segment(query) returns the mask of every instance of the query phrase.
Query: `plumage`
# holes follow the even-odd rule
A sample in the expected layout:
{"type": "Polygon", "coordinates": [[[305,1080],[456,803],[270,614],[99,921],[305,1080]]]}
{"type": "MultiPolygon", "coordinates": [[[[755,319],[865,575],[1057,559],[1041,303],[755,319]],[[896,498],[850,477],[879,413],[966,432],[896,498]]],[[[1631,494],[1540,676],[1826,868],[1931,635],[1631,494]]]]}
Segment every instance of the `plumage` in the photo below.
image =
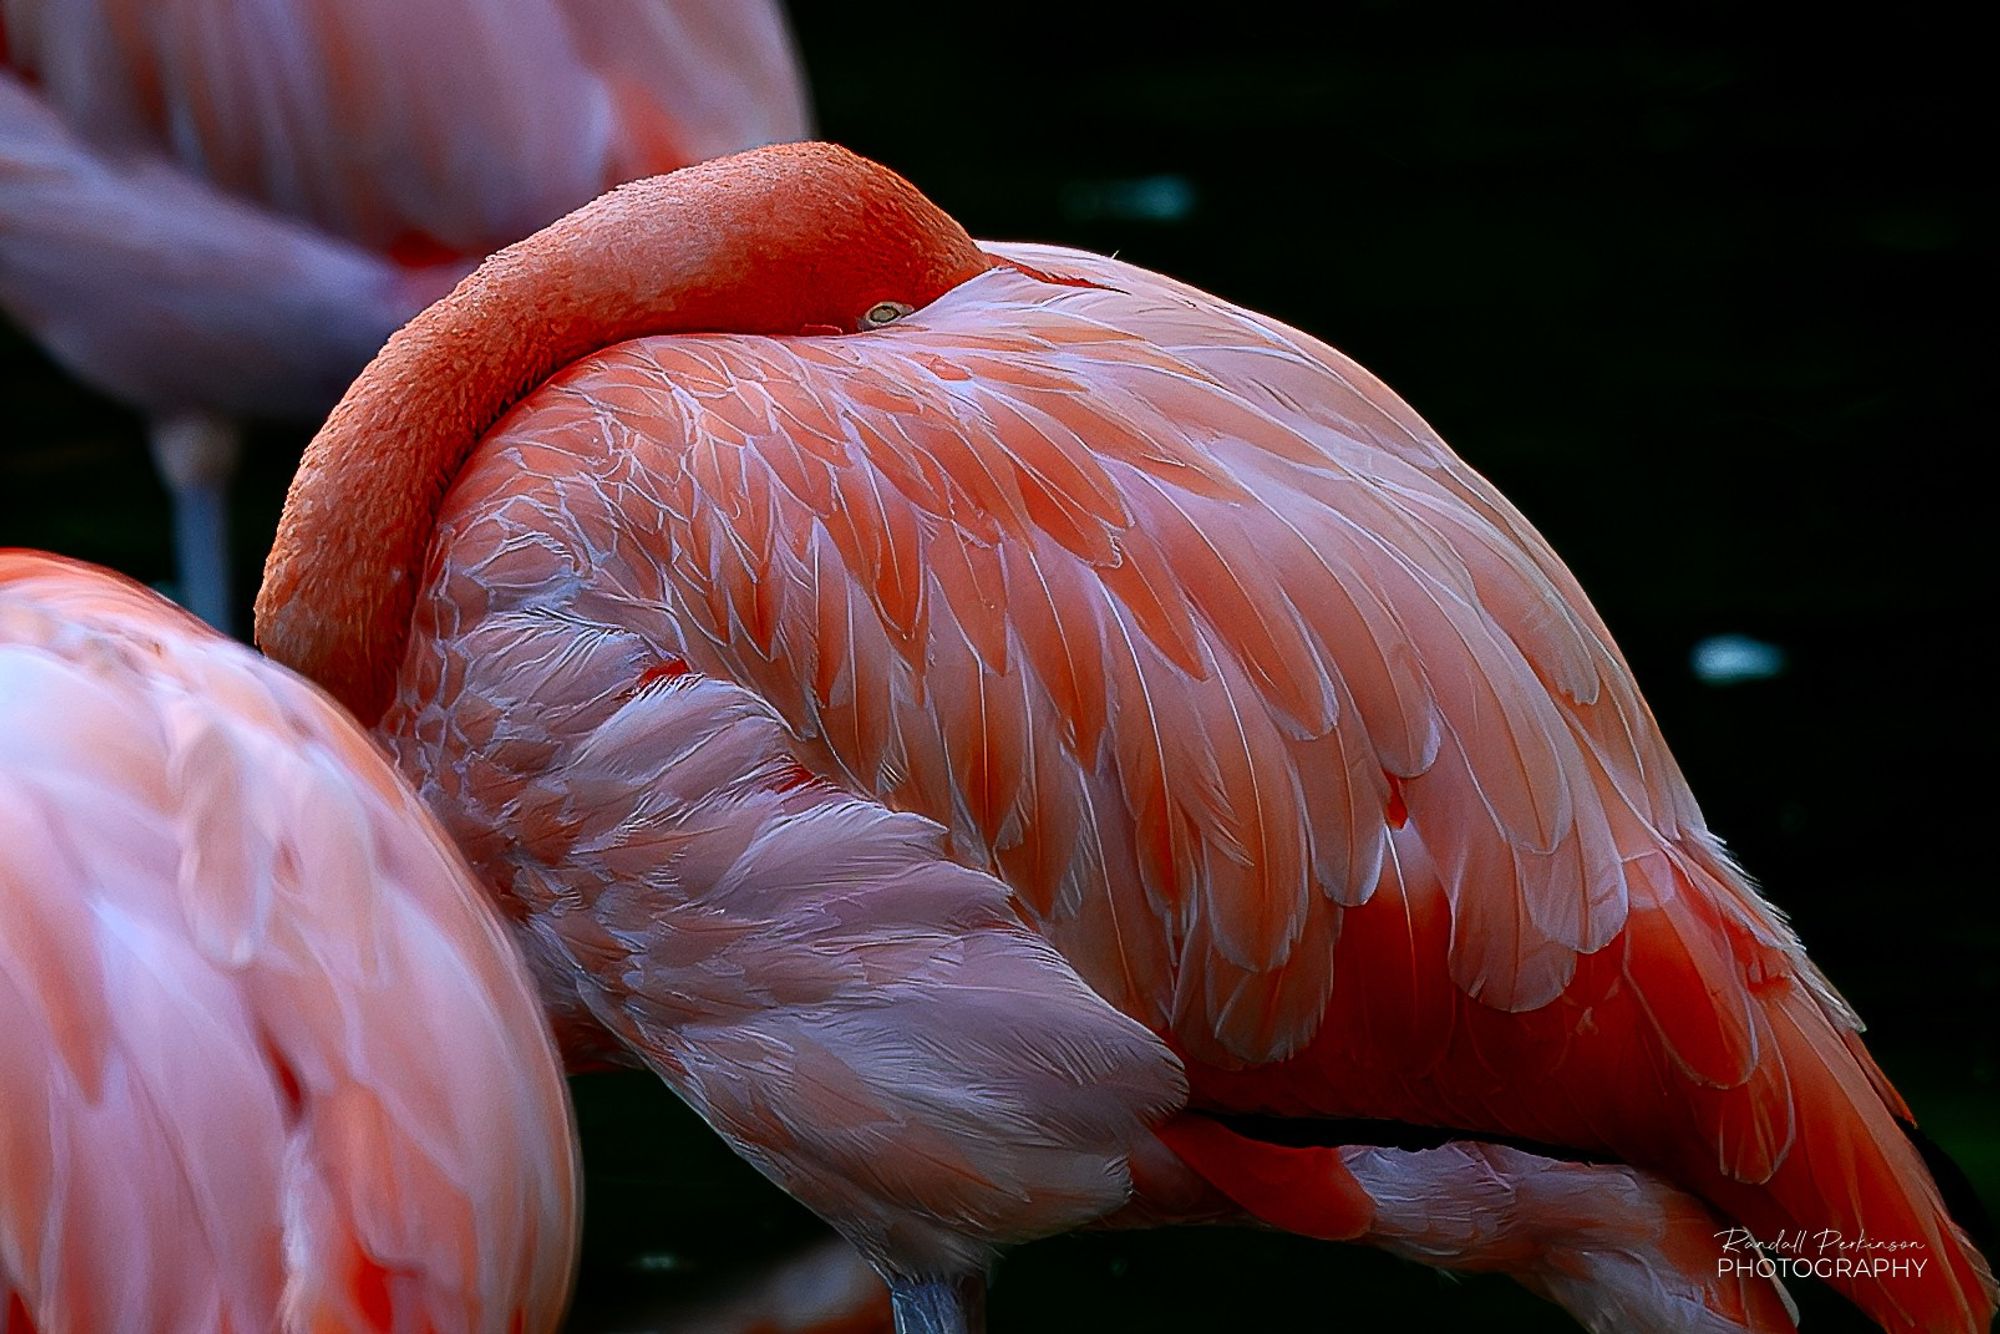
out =
{"type": "Polygon", "coordinates": [[[562,1071],[519,954],[463,861],[365,734],[313,688],[125,580],[50,556],[0,553],[0,1013],[0,1306],[12,1331],[283,1329],[553,1330],[565,1306],[577,1241],[577,1166],[562,1071]]]}
{"type": "Polygon", "coordinates": [[[426,765],[424,736],[460,754],[459,699],[483,700],[474,720],[497,719],[467,771],[440,779],[428,792],[447,825],[526,908],[528,953],[553,994],[574,996],[567,1022],[602,1027],[654,1068],[767,1174],[842,1225],[863,1248],[949,1269],[978,1256],[982,1245],[1071,1227],[1120,1206],[1129,1188],[1119,1148],[1185,1095],[1177,1066],[1153,1037],[1094,998],[1046,943],[1019,922],[999,881],[946,858],[939,825],[847,794],[800,771],[783,725],[764,702],[736,685],[681,669],[639,635],[564,612],[502,602],[460,641],[480,646],[472,659],[446,662],[435,712],[393,740],[414,773],[426,765]],[[548,709],[510,693],[532,682],[550,694],[548,709]],[[540,779],[557,754],[567,777],[558,790],[540,779]]]}
{"type": "MultiPolygon", "coordinates": [[[[593,735],[626,700],[729,694],[764,730],[721,769],[691,765],[684,722],[651,724],[632,780],[733,809],[738,843],[761,827],[734,793],[760,782],[934,823],[923,855],[1006,885],[1020,913],[1102,998],[1165,1038],[1185,1060],[1196,1111],[1393,1119],[1569,1146],[1648,1168],[1766,1234],[1801,1226],[1920,1240],[1932,1268],[1844,1284],[1882,1323],[1901,1328],[1973,1329],[1992,1312],[1992,1283],[1894,1121],[1900,1107],[1854,1037],[1859,1024],[1708,832],[1621,656],[1577,583],[1526,521],[1378,380],[1310,336],[1129,264],[1048,246],[984,246],[909,199],[907,184],[827,148],[750,155],[626,190],[534,239],[396,339],[307,453],[260,599],[260,642],[332,687],[385,736],[490,877],[527,895],[536,933],[641,874],[528,847],[547,818],[588,826],[647,798],[586,780],[593,735]],[[487,324],[517,301],[555,310],[555,335],[523,347],[487,324]],[[487,359],[471,378],[436,384],[446,347],[487,359]],[[917,309],[885,329],[855,324],[883,296],[917,309]],[[355,512],[387,522],[388,541],[357,547],[355,512]]],[[[543,952],[544,985],[560,989],[603,964],[578,947],[543,952]]],[[[803,862],[782,880],[802,903],[825,891],[803,862]]],[[[664,921],[665,901],[640,892],[627,903],[664,921]]]]}

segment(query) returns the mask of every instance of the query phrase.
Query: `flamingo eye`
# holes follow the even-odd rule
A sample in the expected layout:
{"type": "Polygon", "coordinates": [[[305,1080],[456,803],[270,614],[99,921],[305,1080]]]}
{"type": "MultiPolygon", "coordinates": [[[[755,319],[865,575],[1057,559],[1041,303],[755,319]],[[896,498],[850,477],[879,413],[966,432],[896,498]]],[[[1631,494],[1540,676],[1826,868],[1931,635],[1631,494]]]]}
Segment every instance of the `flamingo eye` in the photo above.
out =
{"type": "Polygon", "coordinates": [[[885,326],[911,313],[914,308],[904,303],[893,301],[884,301],[876,304],[861,316],[858,327],[864,331],[885,326]]]}

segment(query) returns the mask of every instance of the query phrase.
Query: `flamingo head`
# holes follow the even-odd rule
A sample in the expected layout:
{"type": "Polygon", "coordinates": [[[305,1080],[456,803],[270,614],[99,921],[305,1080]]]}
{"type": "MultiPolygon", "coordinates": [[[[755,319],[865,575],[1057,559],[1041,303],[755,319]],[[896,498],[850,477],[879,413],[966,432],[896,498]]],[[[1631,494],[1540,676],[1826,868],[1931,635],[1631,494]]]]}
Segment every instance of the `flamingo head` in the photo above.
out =
{"type": "Polygon", "coordinates": [[[616,306],[630,302],[651,313],[674,307],[673,325],[685,331],[698,324],[715,331],[751,334],[843,334],[868,331],[892,323],[994,265],[959,224],[897,173],[838,146],[800,142],[756,149],[622,187],[527,243],[564,232],[569,221],[584,224],[563,241],[589,266],[586,273],[614,277],[620,290],[598,294],[616,306]]]}

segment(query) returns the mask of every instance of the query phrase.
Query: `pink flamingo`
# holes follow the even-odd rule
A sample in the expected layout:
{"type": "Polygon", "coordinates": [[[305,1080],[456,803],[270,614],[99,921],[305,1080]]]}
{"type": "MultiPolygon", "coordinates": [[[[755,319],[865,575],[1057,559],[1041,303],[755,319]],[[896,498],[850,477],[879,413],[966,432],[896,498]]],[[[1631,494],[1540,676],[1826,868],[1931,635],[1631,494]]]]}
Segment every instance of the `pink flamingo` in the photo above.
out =
{"type": "Polygon", "coordinates": [[[364,733],[318,691],[123,578],[50,556],[0,552],[0,1015],[0,1328],[14,1334],[152,1330],[553,1330],[565,1306],[577,1240],[576,1165],[565,1085],[530,979],[487,898],[428,812],[364,733]]]}
{"type": "Polygon", "coordinates": [[[570,1050],[647,1063],[762,1170],[833,1222],[888,1275],[904,1329],[966,1328],[991,1246],[1113,1215],[1127,1223],[1234,1217],[1518,1274],[1601,1328],[1785,1327],[1772,1289],[1719,1276],[1718,1214],[1749,1230],[1892,1238],[1924,1263],[1825,1266],[1834,1282],[1891,1329],[1983,1330],[1993,1283],[1900,1128],[1909,1113],[1866,1054],[1853,1015],[1710,834],[1623,660],[1573,577],[1522,517],[1377,379],[1308,335],[1132,265],[1055,247],[981,245],[896,175],[832,147],[756,151],[621,189],[503,253],[394,337],[314,439],[294,483],[258,604],[259,641],[376,726],[515,919],[570,1050]],[[1422,1151],[1266,1143],[1241,1117],[1386,1119],[1451,1129],[1464,1139],[1422,1151]],[[1584,1167],[1476,1142],[1508,1135],[1618,1161],[1584,1167]]]}
{"type": "Polygon", "coordinates": [[[393,329],[443,291],[481,254],[524,235],[617,182],[806,132],[806,94],[780,10],[767,0],[367,0],[241,4],[210,0],[27,0],[8,5],[0,35],[0,301],[71,373],[148,415],[153,455],[172,493],[182,596],[212,625],[229,625],[225,491],[238,451],[235,419],[246,416],[317,419],[393,329]]]}

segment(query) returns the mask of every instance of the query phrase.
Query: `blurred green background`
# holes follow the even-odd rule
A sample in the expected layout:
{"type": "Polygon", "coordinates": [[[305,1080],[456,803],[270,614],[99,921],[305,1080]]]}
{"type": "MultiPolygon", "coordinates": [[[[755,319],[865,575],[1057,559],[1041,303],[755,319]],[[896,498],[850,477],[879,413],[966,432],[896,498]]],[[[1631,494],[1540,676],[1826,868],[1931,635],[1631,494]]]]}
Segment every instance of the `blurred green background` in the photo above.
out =
{"type": "MultiPolygon", "coordinates": [[[[1878,1059],[1991,1206],[2000,1200],[1995,1025],[2000,979],[1987,790],[1991,519],[1971,463],[1991,447],[1989,362],[1966,288],[1991,220],[1970,126],[1981,45],[1942,7],[1840,13],[1729,6],[1522,8],[1378,2],[1307,9],[1231,6],[1182,22],[1163,7],[794,6],[823,133],[902,170],[982,237],[1058,241],[1112,252],[1284,318],[1338,345],[1387,379],[1525,510],[1575,568],[1623,645],[1707,813],[1866,1019],[1878,1059]],[[1718,634],[1745,634],[1783,651],[1781,674],[1726,687],[1691,671],[1693,647],[1718,634]]],[[[992,1294],[996,1330],[1563,1328],[1562,1315],[1498,1280],[1452,1281],[1374,1254],[1250,1234],[1193,1232],[1060,1238],[1008,1256],[992,1294]]],[[[589,1218],[578,1327],[644,1329],[649,1311],[814,1235],[817,1224],[766,1186],[646,1076],[575,1080],[588,1163],[589,1218]]],[[[170,569],[166,511],[134,416],[74,386],[12,331],[0,331],[0,543],[54,548],[161,582],[170,569]]],[[[235,506],[238,569],[253,578],[304,433],[260,429],[235,506]]],[[[1804,1292],[1808,1330],[1859,1327],[1837,1298],[1804,1292]]]]}

